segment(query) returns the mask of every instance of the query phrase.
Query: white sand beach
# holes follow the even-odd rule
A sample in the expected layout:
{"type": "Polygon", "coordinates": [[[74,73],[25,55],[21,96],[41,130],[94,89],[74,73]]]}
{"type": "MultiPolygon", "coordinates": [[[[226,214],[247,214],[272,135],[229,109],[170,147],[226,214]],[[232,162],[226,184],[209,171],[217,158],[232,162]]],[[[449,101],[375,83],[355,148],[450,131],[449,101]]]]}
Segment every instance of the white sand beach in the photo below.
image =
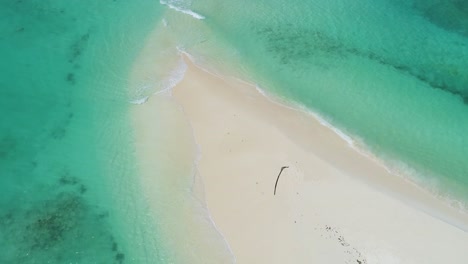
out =
{"type": "Polygon", "coordinates": [[[329,128],[322,125],[311,115],[274,103],[261,94],[252,86],[233,79],[216,77],[200,69],[186,59],[189,66],[184,78],[174,89],[173,96],[181,106],[191,126],[201,153],[198,169],[203,181],[207,206],[216,225],[231,247],[238,263],[468,263],[468,234],[461,229],[468,227],[468,216],[452,208],[398,176],[392,175],[383,167],[353,149],[329,128]],[[288,166],[281,175],[275,196],[273,191],[276,178],[282,166],[288,166]]]}

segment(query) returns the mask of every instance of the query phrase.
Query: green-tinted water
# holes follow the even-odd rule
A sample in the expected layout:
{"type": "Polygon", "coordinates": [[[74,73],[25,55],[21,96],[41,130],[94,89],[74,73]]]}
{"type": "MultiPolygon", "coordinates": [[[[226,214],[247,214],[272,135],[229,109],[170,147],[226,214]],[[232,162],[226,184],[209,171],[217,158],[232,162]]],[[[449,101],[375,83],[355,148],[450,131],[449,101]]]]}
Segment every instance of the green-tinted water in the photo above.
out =
{"type": "Polygon", "coordinates": [[[159,263],[165,252],[158,252],[153,237],[158,236],[150,229],[145,229],[143,212],[134,193],[137,184],[132,184],[135,171],[128,113],[127,78],[131,63],[139,51],[147,34],[152,30],[160,12],[160,4],[154,1],[104,1],[2,0],[0,4],[0,88],[0,194],[0,263],[146,263],[159,263]],[[153,250],[142,255],[147,246],[153,250]],[[151,240],[145,241],[145,231],[151,240]]]}

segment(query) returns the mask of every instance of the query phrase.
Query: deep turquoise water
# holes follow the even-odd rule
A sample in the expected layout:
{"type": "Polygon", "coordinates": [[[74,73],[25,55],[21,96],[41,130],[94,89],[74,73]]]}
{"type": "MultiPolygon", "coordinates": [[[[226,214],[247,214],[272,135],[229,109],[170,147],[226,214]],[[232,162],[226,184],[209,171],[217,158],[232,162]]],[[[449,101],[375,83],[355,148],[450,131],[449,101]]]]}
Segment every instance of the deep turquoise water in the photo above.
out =
{"type": "MultiPolygon", "coordinates": [[[[0,191],[0,263],[168,263],[177,250],[166,246],[159,234],[157,222],[151,216],[136,180],[137,172],[128,101],[165,88],[172,74],[159,73],[148,79],[148,90],[128,91],[128,75],[133,62],[155,24],[163,18],[176,46],[211,66],[233,69],[241,77],[256,82],[261,87],[318,112],[334,125],[364,142],[368,148],[395,168],[407,171],[417,181],[442,195],[468,201],[468,76],[468,6],[465,1],[341,0],[259,0],[253,1],[185,0],[161,1],[173,8],[153,0],[116,1],[1,0],[0,5],[0,191]]],[[[161,53],[155,59],[177,56],[177,49],[161,45],[161,53]]]]}

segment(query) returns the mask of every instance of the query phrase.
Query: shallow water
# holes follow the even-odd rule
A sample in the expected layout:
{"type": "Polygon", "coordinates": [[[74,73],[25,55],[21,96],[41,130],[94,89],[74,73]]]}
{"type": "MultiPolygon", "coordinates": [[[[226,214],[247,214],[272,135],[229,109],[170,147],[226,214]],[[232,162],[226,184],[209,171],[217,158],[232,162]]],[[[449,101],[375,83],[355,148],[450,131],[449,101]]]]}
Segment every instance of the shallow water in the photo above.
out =
{"type": "MultiPolygon", "coordinates": [[[[0,125],[0,233],[0,263],[123,263],[139,260],[141,251],[134,243],[144,240],[144,235],[138,234],[148,232],[148,236],[156,236],[144,226],[145,217],[127,217],[135,213],[144,214],[132,192],[137,188],[135,181],[134,154],[128,115],[127,75],[132,62],[161,12],[159,3],[144,0],[127,3],[120,1],[38,1],[32,0],[16,1],[2,0],[0,4],[0,52],[1,56],[0,101],[1,120],[0,125]]],[[[157,262],[165,253],[153,251],[151,263],[157,262]]]]}

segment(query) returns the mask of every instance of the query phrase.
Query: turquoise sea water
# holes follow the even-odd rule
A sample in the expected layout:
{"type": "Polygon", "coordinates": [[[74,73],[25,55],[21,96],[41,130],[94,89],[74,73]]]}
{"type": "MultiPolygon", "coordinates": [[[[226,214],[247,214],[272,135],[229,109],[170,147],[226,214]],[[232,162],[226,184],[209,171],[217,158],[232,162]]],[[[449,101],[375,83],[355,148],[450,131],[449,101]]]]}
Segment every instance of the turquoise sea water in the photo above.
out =
{"type": "MultiPolygon", "coordinates": [[[[144,209],[139,208],[138,197],[133,197],[136,186],[131,179],[135,173],[128,113],[127,77],[130,66],[161,13],[160,4],[154,1],[109,1],[1,0],[0,5],[0,121],[0,263],[146,263],[142,260],[144,245],[157,250],[156,235],[151,229],[145,229],[144,209]]],[[[145,255],[153,263],[164,257],[164,251],[153,250],[145,255]]]]}
{"type": "Polygon", "coordinates": [[[465,1],[315,0],[259,0],[251,1],[187,0],[157,1],[151,0],[115,1],[1,0],[0,5],[0,122],[0,263],[170,263],[177,249],[169,248],[159,235],[157,217],[153,219],[138,186],[129,101],[165,88],[169,74],[161,73],[150,78],[147,90],[128,91],[128,76],[133,62],[156,23],[163,20],[176,48],[164,46],[154,59],[170,57],[171,51],[177,58],[177,49],[186,50],[200,61],[218,67],[235,68],[239,76],[255,82],[261,87],[308,107],[348,133],[361,140],[375,153],[396,167],[410,171],[416,180],[444,196],[455,197],[461,201],[468,201],[468,118],[468,7],[465,1]]]}

